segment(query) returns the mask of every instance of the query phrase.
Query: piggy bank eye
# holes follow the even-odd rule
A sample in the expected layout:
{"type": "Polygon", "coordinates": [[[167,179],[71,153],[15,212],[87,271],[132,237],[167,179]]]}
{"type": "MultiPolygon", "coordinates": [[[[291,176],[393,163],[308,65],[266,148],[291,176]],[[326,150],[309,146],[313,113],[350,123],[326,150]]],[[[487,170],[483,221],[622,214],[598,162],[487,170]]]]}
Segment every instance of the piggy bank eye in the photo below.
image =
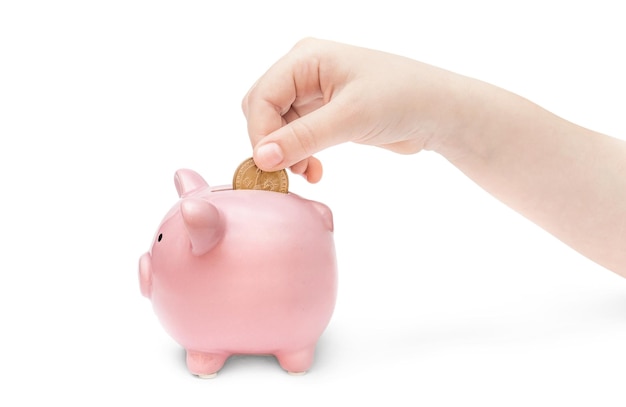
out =
{"type": "Polygon", "coordinates": [[[159,242],[161,241],[163,236],[162,233],[160,234],[159,235],[157,239],[158,243],[159,242]]]}

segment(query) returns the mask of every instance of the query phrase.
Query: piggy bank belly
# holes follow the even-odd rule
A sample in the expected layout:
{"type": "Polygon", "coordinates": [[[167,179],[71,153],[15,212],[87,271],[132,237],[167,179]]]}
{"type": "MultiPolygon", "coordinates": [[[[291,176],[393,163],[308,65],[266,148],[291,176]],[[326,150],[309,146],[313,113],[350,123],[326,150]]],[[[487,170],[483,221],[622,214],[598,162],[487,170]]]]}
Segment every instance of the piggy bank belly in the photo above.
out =
{"type": "Polygon", "coordinates": [[[217,268],[209,267],[200,273],[209,274],[211,278],[199,275],[185,287],[174,290],[171,286],[161,290],[156,281],[153,300],[154,310],[167,332],[185,348],[203,351],[227,351],[231,353],[272,353],[278,348],[305,346],[315,343],[326,327],[333,312],[336,295],[336,277],[332,272],[334,266],[331,259],[324,262],[317,258],[310,262],[292,266],[274,265],[271,258],[257,260],[254,265],[222,264],[217,268]]]}

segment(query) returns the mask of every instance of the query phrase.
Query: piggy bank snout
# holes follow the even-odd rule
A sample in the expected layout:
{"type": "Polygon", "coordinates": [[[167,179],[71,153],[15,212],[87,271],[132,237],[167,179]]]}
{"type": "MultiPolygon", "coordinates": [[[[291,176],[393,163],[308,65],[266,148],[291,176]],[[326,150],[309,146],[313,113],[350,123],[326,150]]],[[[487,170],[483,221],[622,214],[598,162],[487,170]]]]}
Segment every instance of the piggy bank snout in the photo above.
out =
{"type": "Polygon", "coordinates": [[[145,253],[140,257],[139,264],[139,274],[140,286],[141,294],[149,299],[151,297],[152,285],[152,261],[150,253],[145,253]]]}

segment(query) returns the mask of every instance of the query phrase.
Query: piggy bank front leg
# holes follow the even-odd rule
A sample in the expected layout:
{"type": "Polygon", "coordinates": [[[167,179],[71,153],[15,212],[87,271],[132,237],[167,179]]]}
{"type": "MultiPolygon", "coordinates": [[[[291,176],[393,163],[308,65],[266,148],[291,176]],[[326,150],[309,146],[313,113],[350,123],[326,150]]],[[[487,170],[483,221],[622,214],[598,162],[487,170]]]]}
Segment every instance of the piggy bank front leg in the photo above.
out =
{"type": "Polygon", "coordinates": [[[191,373],[201,378],[207,379],[208,378],[214,378],[225,363],[225,362],[229,355],[221,353],[211,353],[186,350],[186,361],[188,369],[191,373]]]}
{"type": "Polygon", "coordinates": [[[275,353],[275,357],[276,357],[280,366],[292,375],[303,375],[309,370],[313,363],[315,351],[315,343],[314,345],[298,350],[286,350],[275,353]]]}

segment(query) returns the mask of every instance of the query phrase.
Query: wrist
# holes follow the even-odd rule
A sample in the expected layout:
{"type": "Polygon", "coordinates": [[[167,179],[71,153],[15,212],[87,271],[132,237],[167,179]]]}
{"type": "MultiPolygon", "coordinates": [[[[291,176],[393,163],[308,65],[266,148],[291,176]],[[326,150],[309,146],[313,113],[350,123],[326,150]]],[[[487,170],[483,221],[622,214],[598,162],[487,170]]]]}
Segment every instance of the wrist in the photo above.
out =
{"type": "Polygon", "coordinates": [[[498,154],[497,150],[501,147],[507,137],[514,137],[515,133],[528,131],[527,127],[533,121],[524,119],[532,108],[533,104],[521,97],[505,90],[478,80],[456,75],[449,82],[443,114],[440,119],[443,124],[429,141],[426,149],[436,152],[455,164],[461,161],[467,161],[480,160],[498,154]]]}

